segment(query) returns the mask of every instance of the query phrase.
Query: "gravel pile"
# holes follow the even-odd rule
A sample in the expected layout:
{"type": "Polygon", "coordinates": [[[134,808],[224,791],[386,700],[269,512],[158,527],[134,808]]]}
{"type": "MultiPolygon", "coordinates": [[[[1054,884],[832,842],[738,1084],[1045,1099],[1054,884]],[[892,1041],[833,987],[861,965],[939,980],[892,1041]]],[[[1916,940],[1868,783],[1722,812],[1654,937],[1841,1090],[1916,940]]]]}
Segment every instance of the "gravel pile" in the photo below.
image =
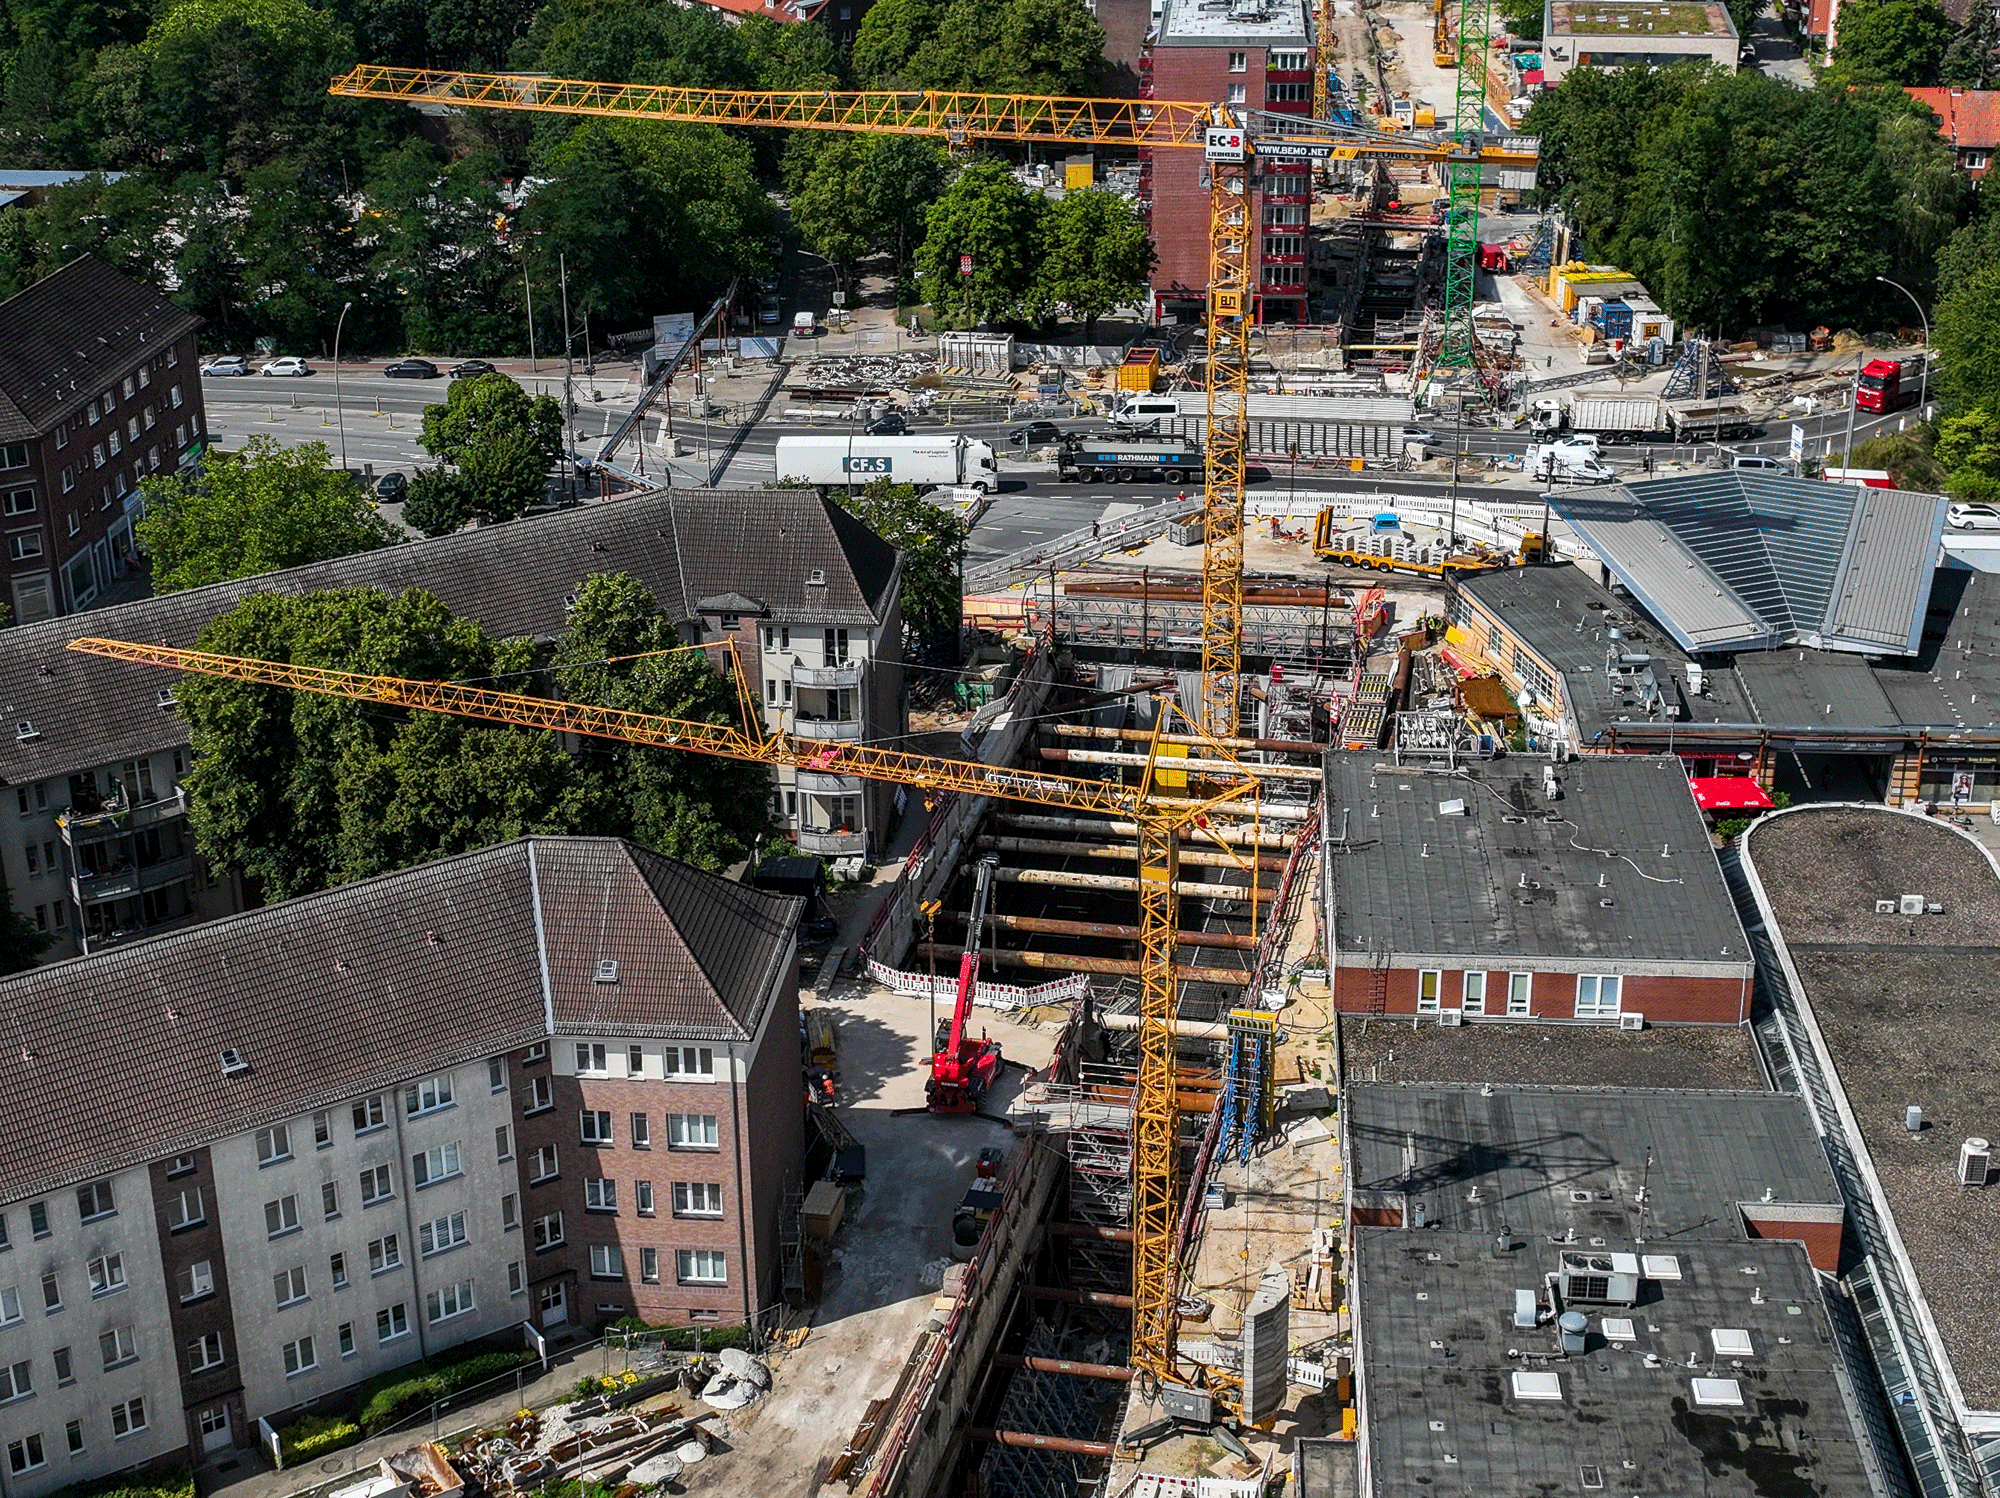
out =
{"type": "Polygon", "coordinates": [[[1764,1090],[1764,1079],[1752,1055],[1748,1031],[1740,1027],[1655,1028],[1635,1033],[1610,1028],[1493,1024],[1447,1027],[1347,1016],[1341,1021],[1345,1072],[1352,1081],[1403,1081],[1603,1087],[1651,1087],[1764,1090]]]}

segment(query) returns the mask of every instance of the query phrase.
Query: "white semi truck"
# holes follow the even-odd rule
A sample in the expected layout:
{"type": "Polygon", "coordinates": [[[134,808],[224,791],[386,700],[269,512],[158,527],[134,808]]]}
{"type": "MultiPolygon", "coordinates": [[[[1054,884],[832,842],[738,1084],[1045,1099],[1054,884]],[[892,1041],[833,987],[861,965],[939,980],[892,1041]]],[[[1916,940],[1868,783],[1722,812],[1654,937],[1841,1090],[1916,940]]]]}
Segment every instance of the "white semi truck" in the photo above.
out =
{"type": "Polygon", "coordinates": [[[778,478],[826,488],[860,488],[880,480],[916,486],[919,491],[951,486],[973,488],[989,494],[998,490],[997,458],[991,444],[955,435],[870,436],[830,434],[781,435],[776,446],[776,471],[778,478]]]}

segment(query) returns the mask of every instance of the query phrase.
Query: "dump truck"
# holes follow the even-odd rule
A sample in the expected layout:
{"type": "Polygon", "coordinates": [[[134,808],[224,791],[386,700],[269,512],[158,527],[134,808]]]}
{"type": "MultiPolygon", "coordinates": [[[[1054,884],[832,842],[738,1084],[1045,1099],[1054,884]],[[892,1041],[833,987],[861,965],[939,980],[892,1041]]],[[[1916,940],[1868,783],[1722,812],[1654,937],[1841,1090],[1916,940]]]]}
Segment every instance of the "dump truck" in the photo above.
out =
{"type": "Polygon", "coordinates": [[[1057,466],[1060,479],[1077,482],[1202,482],[1205,472],[1205,455],[1201,450],[1179,443],[1098,441],[1086,436],[1072,436],[1057,445],[1057,466]]]}
{"type": "Polygon", "coordinates": [[[1551,557],[1545,536],[1537,531],[1525,534],[1518,550],[1511,553],[1480,545],[1449,550],[1441,537],[1433,542],[1420,541],[1403,529],[1399,515],[1384,511],[1364,520],[1340,516],[1329,507],[1320,511],[1315,522],[1313,549],[1320,560],[1406,575],[1435,578],[1470,574],[1513,565],[1538,565],[1551,557]]]}
{"type": "Polygon", "coordinates": [[[776,471],[779,477],[822,488],[859,488],[879,480],[915,485],[921,492],[945,486],[959,486],[991,493],[998,489],[997,458],[991,444],[961,436],[934,435],[870,436],[859,434],[781,435],[776,446],[776,471]]]}
{"type": "Polygon", "coordinates": [[[1732,401],[1669,402],[1650,396],[1575,396],[1567,404],[1555,397],[1535,399],[1529,413],[1530,430],[1550,437],[1559,434],[1590,435],[1609,445],[1666,445],[1751,440],[1764,432],[1745,407],[1732,401]]]}

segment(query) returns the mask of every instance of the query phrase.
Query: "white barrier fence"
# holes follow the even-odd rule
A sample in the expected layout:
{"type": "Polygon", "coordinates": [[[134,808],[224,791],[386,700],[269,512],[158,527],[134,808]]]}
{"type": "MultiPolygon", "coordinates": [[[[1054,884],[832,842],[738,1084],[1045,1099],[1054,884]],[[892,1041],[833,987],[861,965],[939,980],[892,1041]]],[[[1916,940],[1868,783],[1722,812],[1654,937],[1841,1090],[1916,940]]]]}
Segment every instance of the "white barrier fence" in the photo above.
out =
{"type": "MultiPolygon", "coordinates": [[[[1033,987],[1001,983],[981,982],[975,985],[973,1000],[975,1005],[1008,1012],[1043,1005],[1071,1005],[1088,990],[1087,976],[1078,974],[1033,987]]],[[[872,978],[900,994],[956,1001],[957,980],[955,975],[931,975],[902,971],[871,958],[866,965],[872,978]]]]}

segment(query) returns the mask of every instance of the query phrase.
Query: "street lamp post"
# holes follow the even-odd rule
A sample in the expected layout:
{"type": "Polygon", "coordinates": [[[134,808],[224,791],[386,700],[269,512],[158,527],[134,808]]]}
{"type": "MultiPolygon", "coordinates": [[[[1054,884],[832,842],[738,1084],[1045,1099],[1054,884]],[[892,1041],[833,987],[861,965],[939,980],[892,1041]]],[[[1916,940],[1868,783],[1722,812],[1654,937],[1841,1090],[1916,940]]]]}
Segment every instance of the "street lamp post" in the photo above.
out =
{"type": "Polygon", "coordinates": [[[347,470],[347,456],[345,448],[344,409],[341,402],[340,381],[340,342],[345,316],[354,304],[350,301],[344,304],[337,323],[333,357],[336,392],[336,408],[343,470],[347,470]]]}
{"type": "Polygon", "coordinates": [[[1921,303],[1907,287],[1884,276],[1876,275],[1875,280],[1895,287],[1909,298],[1918,311],[1924,334],[1925,351],[1920,371],[1920,386],[1919,411],[1925,409],[1927,402],[1927,385],[1931,348],[1927,316],[1921,303]]]}

